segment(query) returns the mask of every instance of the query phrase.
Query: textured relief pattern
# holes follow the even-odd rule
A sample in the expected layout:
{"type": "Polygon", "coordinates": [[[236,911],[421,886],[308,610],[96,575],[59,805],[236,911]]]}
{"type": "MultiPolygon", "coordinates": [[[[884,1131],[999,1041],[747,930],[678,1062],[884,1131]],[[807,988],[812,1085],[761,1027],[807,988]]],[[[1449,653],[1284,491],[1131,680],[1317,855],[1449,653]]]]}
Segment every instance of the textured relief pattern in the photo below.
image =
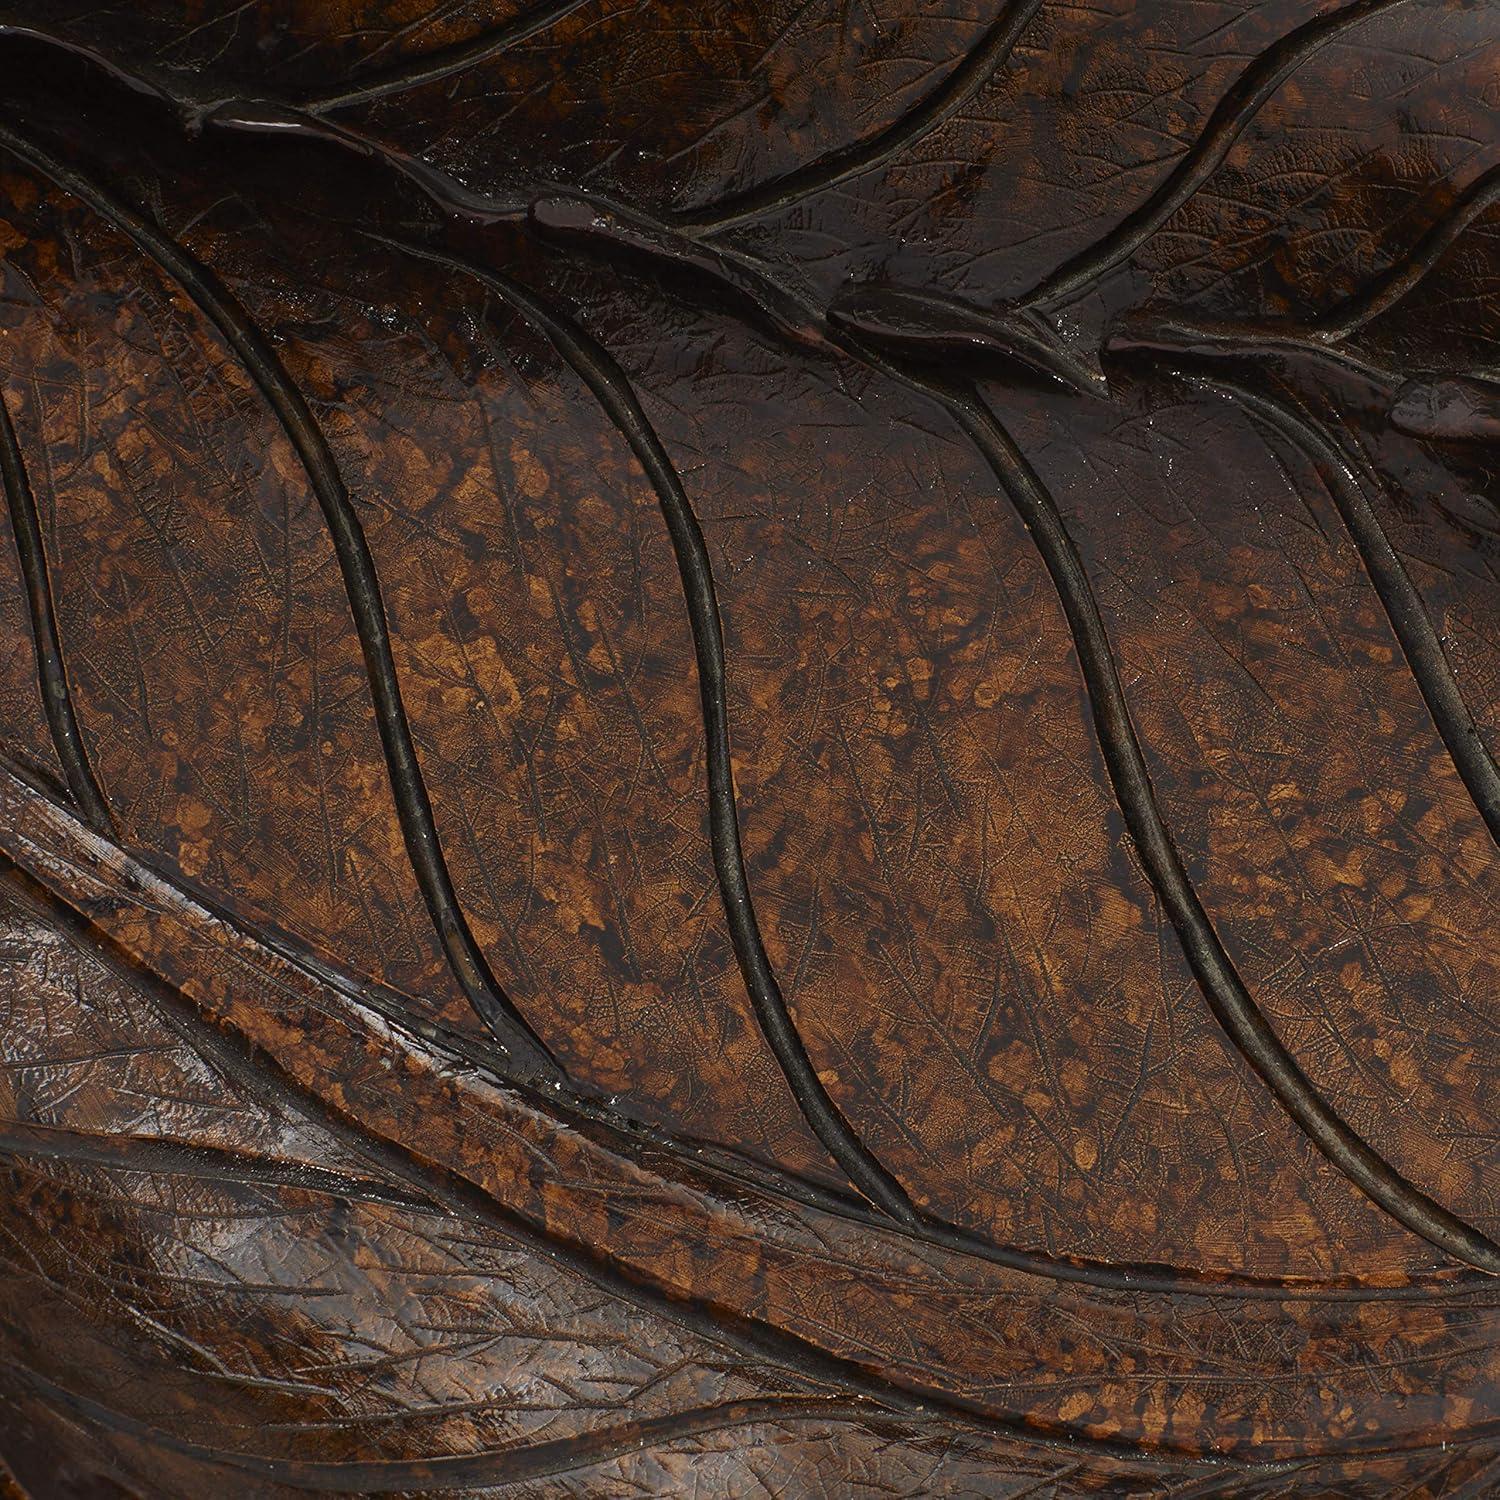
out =
{"type": "Polygon", "coordinates": [[[1500,1046],[1500,10],[1489,0],[1235,0],[1203,4],[467,3],[385,0],[50,2],[0,7],[0,910],[0,1496],[250,1495],[1481,1496],[1500,1488],[1500,1046]]]}

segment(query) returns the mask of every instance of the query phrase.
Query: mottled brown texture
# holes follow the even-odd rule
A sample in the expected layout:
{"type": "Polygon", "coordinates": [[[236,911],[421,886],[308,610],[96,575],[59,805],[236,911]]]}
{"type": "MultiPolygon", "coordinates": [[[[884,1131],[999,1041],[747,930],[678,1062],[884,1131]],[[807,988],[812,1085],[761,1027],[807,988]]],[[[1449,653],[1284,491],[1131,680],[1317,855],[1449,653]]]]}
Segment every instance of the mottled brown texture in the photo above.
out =
{"type": "Polygon", "coordinates": [[[428,0],[80,4],[0,5],[0,398],[15,438],[0,515],[0,1458],[36,1499],[228,1494],[1474,1496],[1500,1487],[1499,1267],[1500,481],[1489,427],[1500,387],[1500,10],[1489,0],[1043,5],[431,5],[428,0]],[[454,957],[468,931],[509,1012],[454,957]],[[47,668],[47,608],[66,669],[47,668]]]}

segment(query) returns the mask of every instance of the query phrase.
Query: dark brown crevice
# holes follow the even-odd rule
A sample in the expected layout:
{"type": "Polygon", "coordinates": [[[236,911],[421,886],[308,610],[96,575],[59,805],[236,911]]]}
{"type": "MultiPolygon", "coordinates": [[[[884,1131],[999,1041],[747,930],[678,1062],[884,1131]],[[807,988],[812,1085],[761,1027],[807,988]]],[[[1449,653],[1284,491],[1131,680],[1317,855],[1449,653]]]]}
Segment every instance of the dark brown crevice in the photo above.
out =
{"type": "MultiPolygon", "coordinates": [[[[1255,319],[1202,318],[1169,312],[1145,311],[1123,315],[1106,333],[1103,354],[1121,356],[1144,353],[1157,359],[1193,355],[1233,358],[1245,348],[1296,351],[1339,363],[1377,381],[1392,385],[1401,377],[1342,345],[1367,324],[1397,306],[1420,285],[1469,226],[1500,199],[1500,166],[1493,166],[1477,177],[1444,212],[1433,219],[1409,250],[1378,272],[1356,291],[1311,317],[1274,316],[1255,319]]],[[[983,318],[983,310],[960,303],[973,317],[983,318]]]]}
{"type": "Polygon", "coordinates": [[[544,239],[579,247],[604,257],[621,257],[645,263],[675,279],[712,285],[727,305],[748,312],[753,320],[813,354],[827,355],[834,349],[822,310],[776,279],[762,261],[739,250],[710,245],[671,225],[597,195],[555,194],[536,198],[527,208],[527,223],[544,239]]]}
{"type": "Polygon", "coordinates": [[[485,28],[475,36],[386,67],[361,74],[349,87],[302,93],[297,101],[303,109],[318,115],[367,104],[442,80],[488,60],[544,31],[586,5],[593,0],[546,0],[495,26],[485,28]]]}
{"type": "Polygon", "coordinates": [[[1490,167],[1465,188],[1444,214],[1435,219],[1406,253],[1344,300],[1309,321],[1308,327],[1316,338],[1334,343],[1347,338],[1367,323],[1394,307],[1424,279],[1469,225],[1500,200],[1500,165],[1490,167]]]}

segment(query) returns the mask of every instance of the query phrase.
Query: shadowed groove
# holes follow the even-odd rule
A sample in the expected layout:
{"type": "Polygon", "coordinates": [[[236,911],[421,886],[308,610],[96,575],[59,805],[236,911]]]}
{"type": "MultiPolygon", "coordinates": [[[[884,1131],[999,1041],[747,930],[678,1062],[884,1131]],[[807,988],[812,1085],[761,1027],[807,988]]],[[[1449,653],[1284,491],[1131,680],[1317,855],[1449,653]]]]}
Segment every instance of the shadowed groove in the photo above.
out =
{"type": "MultiPolygon", "coordinates": [[[[271,1110],[308,1120],[381,1173],[387,1183],[460,1218],[514,1241],[625,1299],[631,1305],[663,1317],[721,1346],[758,1359],[773,1358],[804,1375],[837,1381],[847,1363],[771,1326],[720,1314],[634,1281],[592,1245],[577,1245],[562,1235],[536,1226],[475,1183],[426,1161],[398,1140],[383,1137],[313,1093],[272,1058],[232,1031],[218,1026],[172,983],[139,963],[91,919],[6,856],[0,854],[0,880],[16,900],[54,926],[68,943],[147,996],[164,1022],[219,1072],[271,1110]]],[[[860,1395],[884,1391],[886,1383],[870,1376],[860,1395]]],[[[909,1397],[892,1387],[889,1404],[897,1407],[909,1397]]]]}
{"type": "Polygon", "coordinates": [[[525,1075],[557,1076],[559,1067],[496,982],[461,910],[440,845],[433,812],[403,704],[376,569],[365,535],[325,436],[302,395],[257,327],[207,267],[136,210],[82,173],[59,160],[7,125],[0,124],[0,145],[90,207],[174,279],[230,346],[296,451],[320,505],[338,563],[364,657],[368,684],[393,796],[409,859],[451,970],[472,1007],[503,1046],[513,1067],[525,1075]]]}
{"type": "Polygon", "coordinates": [[[73,703],[56,616],[41,527],[31,483],[7,404],[0,394],[0,481],[5,491],[15,547],[24,580],[40,692],[48,728],[71,797],[90,827],[108,837],[113,823],[105,799],[92,770],[73,703]]]}
{"type": "Polygon", "coordinates": [[[93,48],[51,28],[4,16],[0,21],[0,38],[11,38],[40,45],[65,53],[101,70],[114,82],[122,85],[131,91],[181,109],[182,103],[157,81],[93,48]]]}
{"type": "Polygon", "coordinates": [[[1500,846],[1500,772],[1461,693],[1441,643],[1398,553],[1392,546],[1361,483],[1341,448],[1311,418],[1224,376],[1186,376],[1190,383],[1227,393],[1304,453],[1321,473],[1386,614],[1433,721],[1455,767],[1496,844],[1500,846]]]}
{"type": "Polygon", "coordinates": [[[696,233],[714,234],[773,210],[784,208],[879,166],[943,125],[978,94],[1010,57],[1013,48],[1038,11],[1043,0],[1004,0],[1000,12],[975,44],[934,89],[894,121],[864,139],[851,142],[756,185],[721,196],[702,207],[672,214],[673,224],[696,233]]]}
{"type": "Polygon", "coordinates": [[[1015,302],[1023,308],[1052,303],[1081,289],[1129,256],[1175,211],[1183,206],[1217,169],[1250,119],[1303,63],[1349,30],[1410,0],[1357,0],[1353,3],[1318,17],[1289,32],[1260,55],[1242,72],[1220,101],[1191,147],[1147,199],[1100,239],[1071,256],[1015,302]]]}
{"type": "Polygon", "coordinates": [[[676,557],[692,633],[699,677],[707,762],[710,841],[724,912],[736,958],[761,1029],[806,1120],[852,1182],[873,1203],[904,1225],[916,1225],[917,1214],[904,1190],[861,1141],[829,1095],[812,1064],[785,1001],[764,946],[754,908],[741,846],[731,759],[722,628],[708,550],[698,521],[674,467],[627,377],[612,355],[576,324],[550,309],[530,292],[501,274],[421,246],[381,241],[398,250],[473,277],[535,325],[590,390],[608,418],[626,440],[654,488],[676,557]]]}
{"type": "MultiPolygon", "coordinates": [[[[1071,1425],[1060,1430],[987,1410],[961,1394],[873,1372],[861,1361],[828,1352],[795,1333],[637,1278],[608,1258],[592,1242],[580,1243],[557,1230],[538,1226],[479,1186],[345,1115],[283,1070],[282,1064],[231,1029],[222,1029],[162,976],[142,966],[85,915],[1,854],[0,879],[23,904],[55,924],[66,939],[145,991],[168,1023],[251,1096],[312,1121],[394,1183],[403,1183],[440,1208],[520,1244],[604,1288],[607,1292],[756,1362],[766,1362],[868,1402],[871,1418],[940,1416],[969,1431],[991,1437],[1023,1437],[1028,1443],[1071,1454],[1084,1447],[1094,1454],[1133,1459],[1179,1450],[1172,1443],[1146,1446],[1071,1425]]],[[[1218,1473],[1274,1473],[1294,1469],[1296,1460],[1250,1458],[1228,1453],[1182,1450],[1184,1455],[1218,1473]]],[[[1211,1283],[1200,1294],[1215,1297],[1234,1288],[1211,1283]]]]}
{"type": "Polygon", "coordinates": [[[352,107],[399,94],[441,80],[486,61],[544,31],[587,4],[592,0],[554,0],[550,3],[538,5],[471,38],[370,73],[349,88],[303,94],[297,102],[314,115],[352,107]]]}
{"type": "Polygon", "coordinates": [[[444,214],[487,224],[517,218],[525,212],[525,200],[473,191],[457,178],[420,158],[283,99],[264,94],[251,98],[184,92],[180,75],[159,76],[152,70],[129,66],[97,49],[40,26],[0,19],[0,37],[61,52],[99,71],[116,84],[170,108],[191,135],[208,126],[238,133],[300,138],[317,142],[367,158],[406,180],[444,214]]]}
{"type": "Polygon", "coordinates": [[[1165,316],[1137,310],[1121,314],[1109,328],[1100,355],[1112,359],[1211,357],[1267,353],[1303,353],[1361,376],[1375,384],[1388,387],[1394,383],[1393,373],[1341,344],[1317,336],[1304,321],[1288,318],[1239,319],[1194,317],[1171,313],[1165,316]]]}
{"type": "Polygon", "coordinates": [[[1057,591],[1077,651],[1106,768],[1142,864],[1169,915],[1191,969],[1216,1019],[1300,1129],[1347,1178],[1404,1226],[1454,1257],[1492,1274],[1500,1274],[1500,1247],[1412,1184],[1364,1140],[1327,1103],[1262,1014],[1234,966],[1193,887],[1161,813],[1100,613],[1081,558],[1052,499],[998,418],[970,391],[927,389],[939,394],[985,459],[1031,535],[1057,591]]]}

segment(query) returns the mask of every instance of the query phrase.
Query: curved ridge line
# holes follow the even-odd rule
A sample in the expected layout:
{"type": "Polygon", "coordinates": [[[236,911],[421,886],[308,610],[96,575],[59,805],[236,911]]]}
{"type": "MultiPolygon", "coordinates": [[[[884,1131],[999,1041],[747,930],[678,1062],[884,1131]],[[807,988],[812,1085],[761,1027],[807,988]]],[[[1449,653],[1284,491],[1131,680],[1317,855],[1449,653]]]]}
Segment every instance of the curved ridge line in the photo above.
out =
{"type": "Polygon", "coordinates": [[[1271,1473],[1291,1466],[1298,1460],[1262,1459],[1103,1436],[1082,1425],[1041,1426],[1022,1416],[1000,1414],[959,1393],[873,1371],[856,1358],[828,1351],[808,1338],[766,1320],[672,1290],[623,1269],[593,1242],[581,1242],[527,1218],[478,1184],[340,1112],[285,1071],[281,1063],[232,1030],[220,1028],[169,982],[137,961],[85,913],[76,909],[7,855],[0,855],[0,881],[59,925],[66,937],[145,989],[169,1025],[190,1039],[216,1066],[258,1098],[308,1118],[386,1176],[459,1217],[516,1242],[628,1303],[685,1329],[718,1348],[777,1365],[797,1377],[836,1386],[897,1416],[935,1417],[989,1437],[1021,1438],[1045,1448],[1096,1453],[1141,1462],[1170,1453],[1214,1468],[1271,1473]]]}
{"type": "Polygon", "coordinates": [[[345,89],[299,95],[299,106],[316,115],[396,95],[445,78],[485,61],[545,30],[592,1],[588,0],[556,0],[550,4],[540,5],[474,37],[373,72],[345,89]]]}
{"type": "Polygon", "coordinates": [[[427,1198],[370,1180],[303,1163],[247,1155],[211,1146],[164,1138],[107,1135],[58,1126],[0,1121],[0,1155],[80,1163],[120,1171],[188,1177],[197,1180],[248,1185],[311,1193],[428,1213],[444,1211],[427,1198]]]}
{"type": "Polygon", "coordinates": [[[741,845],[730,749],[723,637],[710,557],[698,520],[675,469],[621,366],[593,337],[507,277],[440,252],[387,240],[392,248],[470,276],[494,292],[540,330],[591,391],[608,418],[626,440],[654,488],[677,561],[692,634],[699,678],[708,772],[710,842],[730,939],[758,1022],[795,1099],[812,1129],[858,1190],[898,1222],[913,1227],[919,1218],[905,1191],[860,1140],[819,1079],[782,994],[758,927],[741,845]]]}
{"type": "Polygon", "coordinates": [[[744,1398],[628,1421],[568,1437],[471,1453],[412,1459],[330,1461],[283,1458],[241,1453],[197,1443],[64,1387],[31,1368],[14,1365],[23,1382],[51,1402],[98,1426],[211,1467],[245,1474],[305,1492],[372,1495],[441,1492],[517,1484],[584,1469],[642,1452],[649,1446],[772,1421],[869,1422],[882,1414],[877,1409],[848,1399],[794,1395],[744,1398]]]}
{"type": "Polygon", "coordinates": [[[1191,352],[1183,341],[1196,339],[1224,344],[1226,353],[1232,339],[1260,347],[1297,349],[1340,362],[1371,378],[1394,383],[1393,373],[1336,347],[1370,321],[1395,307],[1421,283],[1464,231],[1480,215],[1500,200],[1500,164],[1482,173],[1457,197],[1448,212],[1430,224],[1407,253],[1373,276],[1366,285],[1326,311],[1311,317],[1273,316],[1257,319],[1209,319],[1170,317],[1153,322],[1149,314],[1125,313],[1115,327],[1125,340],[1111,339],[1117,349],[1130,349],[1133,335],[1147,337],[1146,347],[1154,353],[1169,353],[1170,346],[1159,341],[1166,334],[1182,344],[1181,353],[1191,352]],[[1159,337],[1157,347],[1149,342],[1153,332],[1159,337]]]}
{"type": "Polygon", "coordinates": [[[1086,570],[1055,504],[997,417],[973,394],[951,394],[947,403],[990,467],[1031,534],[1057,591],[1077,650],[1101,750],[1124,817],[1145,870],[1169,914],[1190,967],[1216,1019],[1299,1128],[1352,1183],[1408,1229],[1454,1257],[1491,1274],[1500,1274],[1500,1246],[1418,1189],[1358,1135],[1324,1099],[1262,1014],[1240,977],[1194,889],[1161,813],[1086,570]]]}
{"type": "MultiPolygon", "coordinates": [[[[646,1123],[583,1098],[566,1086],[536,1090],[512,1084],[525,1103],[556,1123],[580,1133],[603,1127],[603,1148],[642,1166],[632,1148],[644,1145],[669,1157],[674,1165],[709,1169],[712,1175],[704,1190],[710,1198],[743,1188],[788,1200],[846,1222],[910,1238],[961,1256],[1063,1283],[1133,1293],[1254,1300],[1353,1302],[1439,1300],[1492,1286],[1488,1275],[1465,1273],[1383,1284],[1203,1273],[1157,1263],[1057,1258],[996,1243],[926,1214],[915,1229],[893,1224],[859,1199],[816,1189],[770,1170],[758,1170],[722,1151],[681,1140],[646,1123]]],[[[493,1052],[480,1041],[403,1013],[394,999],[299,949],[292,940],[269,935],[137,855],[128,854],[112,841],[101,840],[120,862],[134,899],[153,912],[170,911],[176,921],[196,922],[205,916],[266,952],[304,978],[330,989],[441,1055],[498,1073],[493,1052]]],[[[64,821],[75,817],[0,754],[0,787],[7,776],[64,821]]],[[[143,962],[134,962],[130,978],[144,973],[155,987],[174,983],[143,962]]],[[[47,891],[52,911],[72,915],[63,897],[47,891]]],[[[221,1048],[213,1054],[218,1065],[232,1068],[234,1059],[221,1048]]],[[[0,855],[0,868],[18,857],[14,848],[0,855]]]]}
{"type": "Polygon", "coordinates": [[[1225,377],[1189,375],[1188,380],[1229,393],[1294,444],[1330,476],[1329,491],[1369,575],[1433,721],[1455,767],[1497,846],[1500,842],[1500,772],[1461,693],[1444,650],[1419,595],[1350,464],[1337,443],[1304,413],[1291,411],[1278,402],[1225,377]]]}
{"type": "Polygon", "coordinates": [[[322,509],[365,660],[367,678],[388,775],[408,857],[450,968],[466,997],[516,1067],[528,1075],[557,1076],[561,1071],[549,1052],[502,991],[464,918],[440,845],[433,812],[403,704],[378,577],[364,532],[326,438],[302,395],[259,330],[207,267],[122,200],[2,123],[0,145],[89,206],[170,274],[229,344],[296,451],[322,509]]]}
{"type": "Polygon", "coordinates": [[[1410,250],[1360,290],[1325,313],[1311,319],[1308,326],[1316,336],[1336,343],[1402,301],[1425,277],[1475,218],[1500,201],[1500,164],[1485,171],[1460,194],[1447,213],[1430,225],[1410,250]]]}
{"type": "Polygon", "coordinates": [[[1406,4],[1409,0],[1358,0],[1352,4],[1318,17],[1284,35],[1250,63],[1222,97],[1197,139],[1168,175],[1139,206],[1102,237],[1064,261],[1032,289],[1015,300],[1016,306],[1027,307],[1053,302],[1081,288],[1126,258],[1197,191],[1224,159],[1249,120],[1300,65],[1350,29],[1379,14],[1406,4]]]}
{"type": "Polygon", "coordinates": [[[41,526],[27,469],[6,401],[0,393],[0,473],[11,520],[14,545],[23,576],[34,646],[39,690],[49,731],[72,799],[93,831],[107,837],[113,833],[113,822],[106,801],[93,772],[72,699],[56,615],[41,526]]]}
{"type": "MultiPolygon", "coordinates": [[[[1306,1462],[1305,1458],[1262,1458],[1192,1449],[1170,1440],[1112,1438],[1082,1424],[1040,1424],[1023,1416],[998,1414],[960,1393],[871,1371],[858,1358],[837,1354],[775,1324],[638,1279],[605,1256],[598,1246],[537,1225],[478,1185],[340,1112],[284,1071],[282,1064],[231,1029],[221,1029],[166,980],[138,962],[86,914],[78,910],[5,855],[0,855],[0,880],[59,925],[67,938],[146,990],[169,1024],[251,1094],[312,1120],[377,1169],[455,1215],[515,1241],[631,1304],[688,1330],[709,1343],[782,1368],[803,1379],[836,1386],[871,1404],[870,1417],[935,1418],[990,1438],[1020,1439],[1048,1450],[1075,1453],[1080,1449],[1139,1463],[1173,1456],[1220,1471],[1263,1474],[1289,1471],[1306,1462]]],[[[1311,1455],[1323,1459],[1383,1452],[1381,1447],[1357,1443],[1311,1455]]],[[[1468,1430],[1467,1436],[1484,1435],[1488,1428],[1468,1430]]],[[[1439,1446],[1437,1436],[1417,1448],[1439,1446]]]]}
{"type": "Polygon", "coordinates": [[[894,121],[865,138],[834,149],[820,157],[779,174],[759,184],[727,194],[702,207],[672,214],[671,221],[680,228],[707,234],[724,231],[774,209],[780,209],[872,169],[932,133],[972,100],[1009,58],[1014,47],[1039,10],[1043,0],[1006,0],[999,14],[976,43],[934,89],[894,121]]]}

